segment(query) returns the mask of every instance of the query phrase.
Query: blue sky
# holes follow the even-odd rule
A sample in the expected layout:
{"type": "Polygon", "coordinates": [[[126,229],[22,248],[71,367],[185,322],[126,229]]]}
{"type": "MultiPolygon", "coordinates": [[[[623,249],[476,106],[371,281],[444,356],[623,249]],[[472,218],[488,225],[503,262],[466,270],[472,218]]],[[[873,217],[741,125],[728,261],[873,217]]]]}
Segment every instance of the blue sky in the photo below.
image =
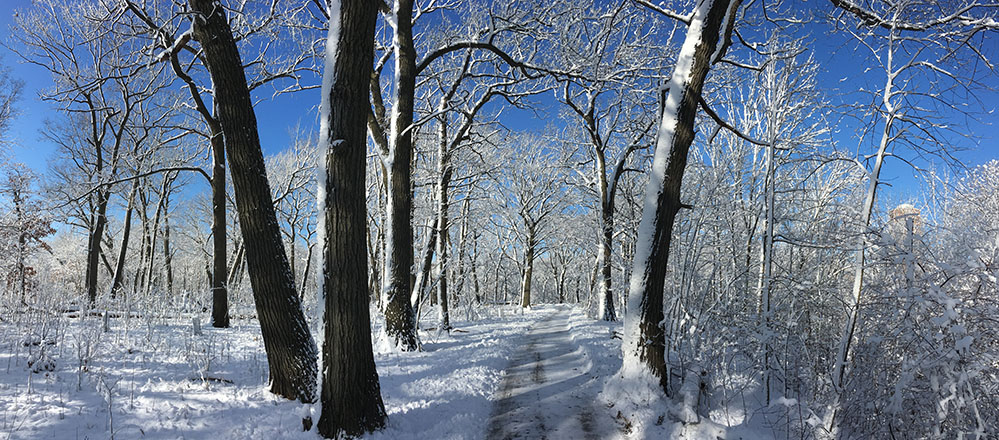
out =
{"type": "MultiPolygon", "coordinates": [[[[19,106],[20,115],[12,126],[10,137],[15,141],[12,150],[14,158],[41,173],[45,172],[54,147],[41,140],[38,132],[46,118],[57,116],[51,107],[38,99],[38,91],[52,84],[49,74],[42,68],[21,63],[16,55],[4,48],[0,50],[3,64],[11,67],[14,76],[25,81],[26,86],[19,106]]],[[[286,148],[291,142],[290,132],[298,126],[307,131],[314,130],[319,98],[319,91],[308,91],[279,97],[272,101],[266,100],[256,107],[261,139],[265,152],[275,152],[286,148]]],[[[820,86],[835,94],[842,90],[855,89],[871,78],[861,79],[860,73],[863,63],[857,60],[852,45],[845,43],[843,38],[825,34],[821,26],[809,31],[817,43],[812,45],[815,58],[821,65],[820,86]]],[[[999,158],[999,117],[991,113],[983,119],[986,124],[970,123],[970,132],[979,145],[963,140],[962,145],[972,150],[956,154],[965,164],[972,166],[999,158]]],[[[918,186],[910,168],[900,161],[892,160],[887,163],[883,177],[893,185],[889,191],[898,199],[919,198],[918,186]]],[[[0,6],[0,37],[9,42],[11,16],[14,10],[30,6],[30,0],[4,0],[0,6]]],[[[507,110],[506,114],[518,119],[503,121],[512,128],[542,130],[550,120],[537,118],[529,112],[507,110]]],[[[856,146],[855,128],[845,121],[837,138],[841,146],[856,146]]],[[[982,97],[982,101],[994,107],[999,106],[999,92],[987,92],[982,97]]],[[[999,79],[995,75],[985,83],[999,90],[999,79]]],[[[984,44],[999,45],[999,39],[994,36],[984,44]]],[[[986,52],[999,53],[994,46],[986,52]]],[[[865,146],[861,151],[870,151],[872,146],[865,146]]],[[[542,99],[551,105],[552,99],[542,99]]]]}

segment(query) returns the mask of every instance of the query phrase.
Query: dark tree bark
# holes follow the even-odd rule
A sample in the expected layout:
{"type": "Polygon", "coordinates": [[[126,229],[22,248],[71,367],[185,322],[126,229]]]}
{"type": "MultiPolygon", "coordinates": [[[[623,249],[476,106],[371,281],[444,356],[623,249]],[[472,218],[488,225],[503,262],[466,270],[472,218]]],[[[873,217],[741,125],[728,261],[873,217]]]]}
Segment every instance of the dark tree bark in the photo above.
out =
{"type": "Polygon", "coordinates": [[[522,278],[521,301],[522,308],[527,308],[531,306],[531,300],[533,271],[533,267],[535,256],[535,250],[536,246],[534,228],[528,225],[528,233],[526,241],[524,261],[524,270],[522,278]]]}
{"type": "Polygon", "coordinates": [[[387,245],[386,266],[387,274],[385,316],[385,332],[392,342],[405,351],[419,351],[420,345],[416,328],[416,317],[410,301],[413,252],[411,173],[413,121],[416,69],[416,53],[413,38],[413,0],[398,0],[396,6],[395,60],[396,82],[393,113],[397,116],[391,121],[392,142],[389,167],[388,210],[386,220],[390,241],[387,245]]]}
{"type": "Polygon", "coordinates": [[[694,122],[704,82],[711,65],[723,53],[727,35],[720,34],[732,31],[735,12],[742,0],[704,0],[711,3],[699,4],[692,17],[681,52],[691,54],[691,59],[678,63],[672,76],[669,93],[659,128],[651,179],[647,186],[638,243],[641,247],[636,254],[632,271],[632,289],[628,295],[640,298],[639,310],[628,311],[636,315],[637,332],[630,328],[626,331],[630,347],[625,348],[625,356],[635,356],[658,381],[664,392],[669,393],[668,374],[665,359],[665,335],[661,324],[664,320],[663,295],[672,231],[677,213],[683,207],[680,197],[681,183],[690,146],[694,137],[694,122]]]}
{"type": "Polygon", "coordinates": [[[165,196],[164,202],[163,245],[164,263],[166,275],[166,286],[168,296],[172,297],[174,289],[174,277],[172,263],[172,254],[170,242],[170,236],[169,213],[170,212],[169,201],[170,191],[163,195],[165,196]]]}
{"type": "MultiPolygon", "coordinates": [[[[450,333],[451,329],[448,299],[448,281],[447,270],[450,262],[448,253],[449,239],[449,216],[448,207],[449,201],[448,188],[450,184],[452,169],[449,165],[444,165],[438,184],[438,216],[437,220],[438,234],[437,247],[439,274],[439,278],[437,286],[437,295],[440,306],[440,324],[439,329],[450,333]]],[[[442,146],[440,153],[445,153],[442,146]]]]}
{"type": "MultiPolygon", "coordinates": [[[[326,167],[321,228],[324,232],[322,247],[322,290],[324,301],[324,339],[322,349],[323,376],[321,394],[322,412],[318,425],[319,433],[328,438],[358,435],[383,428],[387,417],[381,397],[379,381],[373,358],[370,327],[367,253],[366,158],[366,118],[368,102],[368,82],[372,69],[374,49],[374,29],[377,16],[377,4],[368,0],[343,0],[339,11],[331,11],[330,38],[327,49],[323,91],[324,126],[328,131],[320,134],[326,153],[324,158],[326,167]]],[[[408,306],[410,298],[402,297],[408,306]]]]}
{"type": "Polygon", "coordinates": [[[225,172],[225,160],[224,135],[213,127],[210,141],[213,154],[213,170],[211,182],[213,222],[212,226],[213,246],[213,273],[211,290],[212,294],[212,325],[217,328],[226,328],[230,326],[230,319],[228,308],[227,282],[228,280],[226,215],[225,172]]]}
{"type": "Polygon", "coordinates": [[[217,0],[189,0],[188,4],[194,13],[193,24],[194,37],[201,45],[214,87],[214,99],[229,161],[249,274],[269,367],[272,393],[309,403],[315,400],[316,359],[317,351],[304,316],[281,238],[268,183],[252,104],[241,59],[223,8],[217,0]]]}
{"type": "Polygon", "coordinates": [[[107,189],[101,189],[96,192],[96,207],[92,221],[92,225],[88,241],[87,262],[85,274],[85,281],[89,303],[92,307],[96,302],[97,294],[98,272],[99,265],[102,252],[101,242],[107,222],[106,213],[109,195],[107,189]]]}
{"type": "Polygon", "coordinates": [[[129,198],[124,221],[121,243],[113,277],[110,293],[111,298],[115,299],[124,277],[125,262],[130,234],[135,197],[139,184],[138,178],[133,183],[129,198]]]}
{"type": "MultiPolygon", "coordinates": [[[[601,258],[601,301],[603,301],[603,312],[601,319],[605,321],[616,321],[617,317],[615,312],[612,285],[612,263],[614,220],[614,213],[613,198],[609,200],[601,200],[601,240],[600,244],[601,258]]],[[[605,187],[600,190],[605,193],[607,192],[605,181],[600,183],[605,187]]]]}

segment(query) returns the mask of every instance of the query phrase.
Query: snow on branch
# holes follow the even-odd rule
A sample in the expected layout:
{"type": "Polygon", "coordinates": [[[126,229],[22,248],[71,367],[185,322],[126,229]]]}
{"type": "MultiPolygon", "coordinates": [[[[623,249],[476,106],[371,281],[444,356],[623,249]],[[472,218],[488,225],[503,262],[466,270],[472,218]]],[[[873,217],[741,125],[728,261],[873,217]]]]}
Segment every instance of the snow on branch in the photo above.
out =
{"type": "Polygon", "coordinates": [[[679,21],[687,25],[690,25],[691,15],[682,15],[676,12],[655,4],[648,0],[631,0],[639,5],[643,6],[666,17],[679,21]]]}
{"type": "Polygon", "coordinates": [[[156,62],[165,62],[167,61],[190,41],[193,35],[193,28],[190,28],[177,37],[173,43],[159,54],[155,58],[156,62]]]}
{"type": "Polygon", "coordinates": [[[949,15],[922,22],[912,22],[896,19],[886,19],[874,11],[866,8],[850,0],[829,0],[833,5],[855,16],[868,26],[909,31],[925,31],[935,27],[953,22],[958,22],[963,25],[976,24],[986,29],[999,29],[999,23],[992,19],[983,20],[963,15],[974,9],[979,8],[998,8],[999,4],[995,3],[984,4],[973,2],[959,8],[949,15]]]}

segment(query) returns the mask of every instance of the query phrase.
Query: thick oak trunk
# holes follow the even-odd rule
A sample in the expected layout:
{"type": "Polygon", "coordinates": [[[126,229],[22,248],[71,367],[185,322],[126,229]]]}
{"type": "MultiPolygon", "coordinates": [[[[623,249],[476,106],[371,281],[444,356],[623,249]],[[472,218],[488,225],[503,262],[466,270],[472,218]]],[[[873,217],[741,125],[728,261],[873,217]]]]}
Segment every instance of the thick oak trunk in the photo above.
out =
{"type": "Polygon", "coordinates": [[[366,108],[369,104],[367,86],[373,63],[374,28],[377,15],[377,5],[367,0],[343,0],[339,11],[332,11],[323,86],[323,130],[320,144],[326,148],[324,160],[326,169],[320,196],[325,209],[320,211],[322,238],[322,297],[324,301],[324,336],[322,348],[322,413],[318,424],[319,432],[327,438],[351,437],[382,428],[387,417],[381,397],[378,375],[374,364],[370,329],[367,248],[367,214],[365,177],[366,165],[366,108]]]}
{"type": "Polygon", "coordinates": [[[240,225],[245,245],[246,260],[269,367],[272,393],[309,403],[315,401],[316,349],[303,314],[281,238],[268,183],[257,130],[257,124],[240,56],[222,5],[216,0],[190,0],[189,5],[196,15],[193,19],[195,39],[200,42],[214,86],[214,96],[229,161],[240,225]]]}
{"type": "Polygon", "coordinates": [[[106,214],[108,199],[107,190],[97,190],[96,196],[97,202],[88,243],[87,260],[85,275],[85,281],[89,303],[92,307],[95,304],[97,296],[98,270],[102,251],[101,242],[107,222],[106,214]]]}

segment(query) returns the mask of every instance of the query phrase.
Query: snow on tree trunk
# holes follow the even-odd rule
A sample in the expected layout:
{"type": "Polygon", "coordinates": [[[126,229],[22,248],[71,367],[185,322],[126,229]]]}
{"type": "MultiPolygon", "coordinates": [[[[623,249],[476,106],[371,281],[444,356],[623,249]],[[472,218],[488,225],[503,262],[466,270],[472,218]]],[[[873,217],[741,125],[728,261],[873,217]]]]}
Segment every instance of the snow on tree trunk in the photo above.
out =
{"type": "Polygon", "coordinates": [[[533,273],[533,266],[535,255],[535,248],[536,246],[533,228],[529,227],[526,242],[526,247],[524,259],[524,270],[522,278],[521,295],[521,304],[522,308],[529,308],[531,305],[531,292],[533,273]]]}
{"type": "Polygon", "coordinates": [[[666,371],[663,296],[671,233],[677,213],[681,209],[680,188],[689,149],[694,137],[693,125],[703,85],[711,64],[723,53],[724,40],[731,31],[734,12],[741,2],[737,0],[702,0],[691,14],[690,24],[669,83],[669,89],[657,135],[653,165],[646,190],[631,277],[624,336],[622,346],[624,359],[620,375],[626,379],[655,380],[663,391],[668,392],[668,376],[666,371]]]}
{"type": "Polygon", "coordinates": [[[319,283],[321,303],[324,304],[320,393],[322,409],[318,424],[319,433],[328,438],[354,437],[384,427],[386,416],[373,356],[370,326],[368,277],[366,184],[366,107],[368,103],[368,80],[372,70],[374,34],[378,6],[366,0],[346,0],[332,3],[322,91],[320,146],[325,150],[321,157],[320,186],[318,193],[320,242],[322,247],[322,263],[319,283]]]}
{"type": "Polygon", "coordinates": [[[201,45],[213,84],[219,121],[223,129],[226,151],[229,158],[238,215],[245,248],[246,261],[269,367],[272,393],[309,403],[315,401],[316,360],[317,352],[302,310],[283,245],[266,174],[257,128],[257,124],[242,62],[222,5],[216,0],[190,0],[188,4],[196,15],[192,20],[194,37],[201,45]]]}
{"type": "MultiPolygon", "coordinates": [[[[614,222],[613,224],[614,209],[612,205],[612,201],[606,199],[606,195],[602,196],[601,225],[602,230],[600,243],[601,259],[601,319],[605,321],[616,321],[617,318],[614,306],[614,297],[612,287],[612,259],[614,222]]],[[[606,192],[606,188],[601,191],[606,192]]]]}
{"type": "Polygon", "coordinates": [[[447,268],[449,264],[448,246],[449,214],[448,210],[449,198],[448,189],[451,178],[451,168],[447,161],[444,143],[442,141],[439,152],[440,162],[438,167],[442,167],[438,184],[438,216],[437,221],[438,233],[437,248],[439,271],[440,275],[437,286],[437,294],[440,306],[439,325],[439,330],[450,332],[451,328],[448,299],[448,285],[447,268]]]}
{"type": "Polygon", "coordinates": [[[385,262],[387,274],[385,289],[385,331],[390,343],[404,351],[419,351],[420,344],[416,328],[416,317],[410,301],[413,258],[411,164],[413,145],[412,132],[416,70],[416,53],[413,40],[413,0],[397,0],[395,7],[395,33],[394,42],[396,85],[391,125],[391,142],[388,160],[388,198],[386,210],[386,249],[385,262]]]}
{"type": "MultiPolygon", "coordinates": [[[[891,132],[894,120],[894,114],[890,106],[889,113],[885,117],[885,125],[883,129],[879,148],[875,158],[875,164],[869,176],[868,190],[866,195],[862,213],[863,217],[861,225],[864,229],[859,239],[859,248],[856,255],[852,290],[849,299],[847,320],[839,346],[832,377],[834,386],[838,391],[842,389],[850,354],[861,306],[861,299],[865,268],[865,256],[870,237],[869,230],[881,169],[890,144],[891,132]]],[[[890,83],[885,92],[886,96],[890,93],[890,83]]]]}

